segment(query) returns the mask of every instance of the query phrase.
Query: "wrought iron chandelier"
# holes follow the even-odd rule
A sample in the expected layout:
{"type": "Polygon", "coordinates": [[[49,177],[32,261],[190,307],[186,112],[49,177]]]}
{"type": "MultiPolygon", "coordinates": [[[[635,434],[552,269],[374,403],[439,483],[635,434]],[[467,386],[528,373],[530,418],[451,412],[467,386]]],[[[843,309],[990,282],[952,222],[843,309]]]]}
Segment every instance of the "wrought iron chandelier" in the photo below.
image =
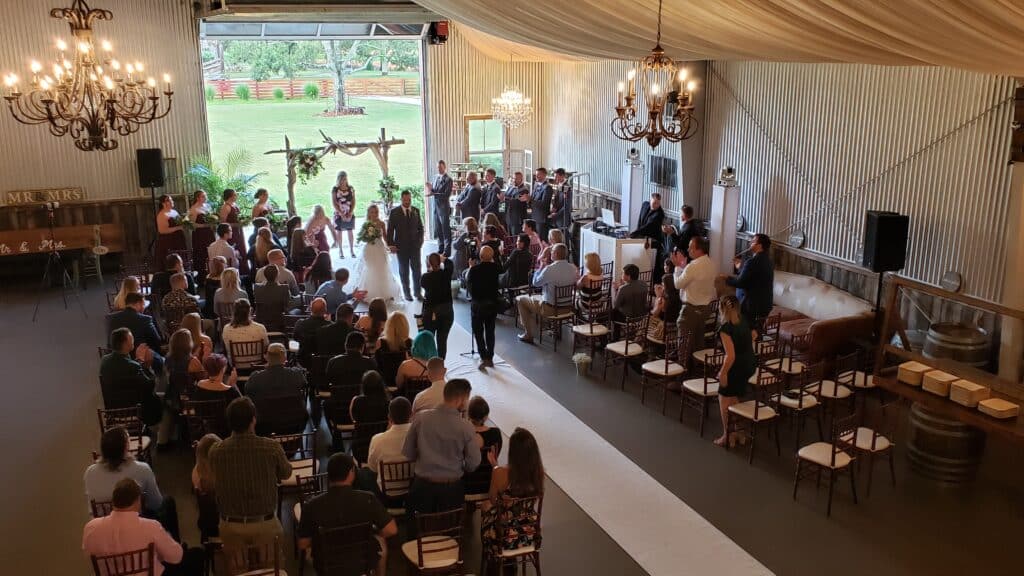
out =
{"type": "Polygon", "coordinates": [[[646,140],[651,147],[657,147],[663,139],[672,142],[678,142],[691,137],[696,133],[697,121],[694,115],[693,96],[697,84],[691,80],[687,82],[687,68],[678,69],[674,61],[668,58],[660,44],[661,34],[662,0],[658,1],[657,43],[649,55],[639,61],[635,67],[629,71],[626,82],[619,82],[616,113],[611,123],[612,132],[617,138],[632,142],[646,140]],[[637,97],[638,93],[642,96],[644,107],[640,107],[637,97]]]}
{"type": "Polygon", "coordinates": [[[91,25],[98,20],[112,20],[113,14],[109,10],[91,9],[85,0],[74,0],[70,8],[55,8],[50,11],[50,17],[68,21],[73,38],[71,44],[59,39],[56,44],[57,55],[49,72],[37,61],[30,62],[31,79],[27,93],[21,92],[19,78],[13,73],[4,76],[5,91],[3,95],[15,119],[27,125],[47,124],[51,134],[58,137],[70,135],[78,149],[84,151],[107,151],[117,149],[118,143],[114,135],[126,136],[135,132],[143,125],[164,117],[170,112],[172,96],[170,75],[164,74],[162,91],[158,91],[156,79],[142,75],[145,69],[141,62],[122,63],[112,57],[112,47],[109,41],[103,39],[98,53],[91,25]]]}
{"type": "MultiPolygon", "coordinates": [[[[517,87],[510,87],[507,83],[498,97],[492,99],[492,118],[507,128],[516,128],[528,122],[533,112],[532,100],[521,93],[517,87]]],[[[510,65],[512,62],[512,55],[510,55],[510,65]]]]}

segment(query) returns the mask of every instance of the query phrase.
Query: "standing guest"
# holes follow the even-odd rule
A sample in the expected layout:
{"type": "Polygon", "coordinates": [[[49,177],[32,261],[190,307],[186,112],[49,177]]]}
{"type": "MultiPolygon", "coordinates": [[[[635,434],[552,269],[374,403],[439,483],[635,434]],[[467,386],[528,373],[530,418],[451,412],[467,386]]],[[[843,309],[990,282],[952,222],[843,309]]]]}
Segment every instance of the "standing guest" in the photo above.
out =
{"type": "MultiPolygon", "coordinates": [[[[232,342],[253,342],[262,341],[264,351],[270,343],[265,326],[252,320],[250,303],[244,299],[235,301],[231,323],[224,327],[222,334],[222,341],[226,350],[230,356],[232,342]]],[[[239,361],[232,357],[232,362],[236,368],[248,368],[253,361],[239,361]]]]}
{"type": "Polygon", "coordinates": [[[483,193],[478,181],[478,174],[471,170],[467,175],[466,179],[467,183],[463,190],[456,199],[456,208],[460,211],[460,215],[463,220],[467,218],[472,218],[478,222],[480,218],[480,212],[483,193]]]}
{"type": "Polygon", "coordinates": [[[543,496],[545,473],[537,442],[530,432],[522,428],[517,428],[510,437],[507,466],[497,466],[497,458],[490,460],[494,466],[488,500],[482,504],[481,531],[481,544],[497,557],[504,552],[527,546],[540,547],[540,535],[519,524],[537,522],[536,513],[532,510],[509,510],[507,518],[499,520],[498,515],[503,509],[498,504],[509,499],[543,496]],[[513,538],[501,540],[497,530],[499,521],[503,522],[513,538]]]}
{"type": "Polygon", "coordinates": [[[677,251],[673,253],[673,262],[676,267],[674,273],[674,285],[680,292],[682,308],[677,322],[680,332],[689,332],[691,350],[686,351],[686,358],[690,358],[693,351],[704,346],[705,322],[709,314],[709,305],[717,296],[715,285],[717,270],[715,263],[707,255],[707,240],[699,237],[695,237],[690,240],[689,249],[690,259],[687,264],[685,252],[677,251]]]}
{"type": "Polygon", "coordinates": [[[493,168],[486,168],[482,190],[481,211],[484,216],[491,215],[498,216],[503,194],[500,186],[496,180],[496,170],[493,168]]]}
{"type": "Polygon", "coordinates": [[[552,249],[551,254],[553,261],[542,269],[535,272],[532,284],[542,289],[542,297],[531,295],[520,295],[516,301],[520,317],[524,325],[524,333],[519,336],[520,341],[530,344],[534,343],[534,336],[539,329],[539,318],[550,316],[556,313],[557,287],[572,285],[577,281],[577,268],[567,261],[567,247],[563,244],[557,244],[552,249]]]}
{"type": "Polygon", "coordinates": [[[348,177],[346,171],[338,171],[336,182],[331,192],[334,211],[335,244],[338,248],[340,257],[344,258],[344,245],[342,241],[343,237],[347,235],[350,248],[350,254],[354,259],[354,244],[355,210],[356,206],[355,191],[348,181],[348,177]]]}
{"type": "Polygon", "coordinates": [[[454,266],[442,252],[430,254],[427,259],[427,272],[422,275],[421,284],[423,289],[424,299],[421,313],[425,329],[434,331],[438,355],[444,358],[446,354],[448,336],[454,321],[454,314],[451,285],[454,266]]]}
{"type": "Polygon", "coordinates": [[[301,520],[297,528],[298,545],[301,550],[312,550],[315,563],[323,550],[313,546],[313,540],[319,531],[365,523],[370,525],[378,540],[377,558],[375,574],[382,576],[386,573],[387,559],[386,554],[387,546],[385,540],[398,534],[397,524],[376,496],[368,492],[352,489],[356,478],[356,464],[352,457],[339,452],[328,459],[327,472],[329,486],[326,492],[311,499],[303,505],[301,520]]]}
{"type": "Polygon", "coordinates": [[[112,302],[112,311],[120,311],[125,309],[126,305],[126,298],[129,293],[137,293],[141,295],[141,288],[139,280],[136,276],[126,276],[120,283],[119,289],[112,302]]]}
{"type": "Polygon", "coordinates": [[[296,228],[291,234],[288,251],[289,256],[288,258],[287,269],[293,273],[297,283],[303,283],[305,269],[313,264],[317,254],[315,248],[305,244],[305,238],[304,231],[300,228],[296,228]]]}
{"type": "Polygon", "coordinates": [[[221,256],[217,256],[207,261],[208,269],[208,274],[203,284],[204,294],[202,314],[205,318],[213,319],[217,317],[215,304],[216,300],[216,292],[221,288],[221,277],[227,266],[225,259],[221,256]]]}
{"type": "Polygon", "coordinates": [[[742,266],[737,276],[727,277],[725,280],[728,285],[737,288],[737,296],[741,304],[741,311],[746,317],[749,324],[756,327],[758,322],[769,315],[773,306],[774,269],[769,252],[771,241],[767,234],[754,234],[750,244],[750,251],[753,255],[742,266]]]}
{"type": "Polygon", "coordinates": [[[665,224],[662,229],[666,239],[665,246],[666,253],[670,253],[674,251],[682,251],[690,261],[698,257],[688,252],[691,240],[695,237],[707,237],[706,232],[701,221],[694,218],[694,211],[692,206],[684,205],[681,209],[681,223],[678,229],[671,225],[665,224]]]}
{"type": "Polygon", "coordinates": [[[354,309],[351,304],[343,303],[336,308],[335,321],[319,328],[316,332],[315,341],[317,354],[325,356],[334,356],[345,352],[347,339],[350,333],[354,331],[353,322],[354,309]]]}
{"type": "Polygon", "coordinates": [[[741,314],[740,303],[735,296],[728,295],[721,298],[720,305],[722,323],[719,333],[725,354],[721,369],[717,377],[719,381],[718,397],[723,434],[713,442],[721,447],[736,440],[727,436],[728,411],[729,407],[739,402],[739,398],[747,392],[748,381],[756,372],[757,358],[752,345],[758,334],[751,326],[745,316],[741,314]]]}
{"type": "MultiPolygon", "coordinates": [[[[302,228],[302,218],[297,215],[289,217],[286,223],[286,235],[287,243],[285,247],[289,254],[291,254],[294,238],[294,230],[302,228]]],[[[306,246],[304,237],[301,245],[306,246]]]]}
{"type": "Polygon", "coordinates": [[[530,240],[529,245],[529,249],[534,256],[539,255],[545,246],[545,244],[539,235],[537,225],[535,221],[531,219],[526,219],[523,223],[523,233],[527,235],[530,240]]]}
{"type": "MultiPolygon", "coordinates": [[[[119,328],[128,328],[138,344],[146,344],[153,352],[159,351],[162,344],[162,340],[152,317],[142,313],[146,302],[140,293],[131,293],[125,296],[125,309],[107,316],[108,329],[111,333],[119,328]]],[[[157,369],[162,368],[162,361],[158,354],[157,369]]]]}
{"type": "Polygon", "coordinates": [[[329,252],[318,252],[312,262],[303,273],[306,293],[316,294],[321,286],[325,283],[331,281],[334,277],[334,273],[329,252]]]}
{"type": "Polygon", "coordinates": [[[405,298],[408,302],[413,299],[410,290],[410,268],[412,275],[412,292],[417,300],[423,301],[420,286],[421,269],[420,265],[421,249],[424,239],[424,231],[423,222],[418,209],[411,205],[411,192],[407,189],[400,192],[401,204],[390,211],[387,228],[387,241],[390,251],[398,256],[399,274],[405,298]]]}
{"type": "Polygon", "coordinates": [[[478,251],[480,240],[478,224],[477,220],[472,217],[468,217],[463,220],[463,230],[452,246],[455,250],[454,263],[455,267],[453,273],[455,276],[462,277],[463,273],[469,268],[469,260],[478,258],[478,251]]]}
{"type": "MultiPolygon", "coordinates": [[[[330,228],[331,222],[328,218],[322,206],[318,204],[314,206],[305,231],[305,242],[309,245],[315,247],[318,252],[330,252],[330,247],[327,241],[326,230],[330,228]]],[[[338,244],[336,235],[335,237],[335,244],[338,244]]],[[[332,235],[335,233],[332,229],[332,235]]]]}
{"type": "Polygon", "coordinates": [[[202,319],[198,313],[190,313],[184,317],[181,324],[181,328],[189,331],[191,335],[193,345],[192,354],[197,358],[200,363],[213,352],[213,343],[211,338],[202,332],[202,319]]]}
{"type": "Polygon", "coordinates": [[[268,265],[256,271],[255,280],[256,284],[264,283],[266,279],[265,274],[268,266],[274,266],[277,270],[277,280],[279,284],[287,285],[291,294],[297,296],[300,292],[298,283],[294,275],[288,267],[287,259],[283,250],[275,248],[268,252],[268,265]]]}
{"type": "Polygon", "coordinates": [[[258,188],[254,195],[255,204],[252,209],[251,215],[251,219],[262,218],[268,218],[271,212],[269,193],[265,188],[258,188]]]}
{"type": "Polygon", "coordinates": [[[208,197],[206,192],[202,190],[196,190],[193,195],[192,203],[188,212],[189,220],[194,224],[191,236],[191,247],[193,271],[197,272],[198,278],[203,279],[207,271],[208,247],[215,241],[215,235],[208,218],[210,208],[208,202],[208,197]]]}
{"type": "Polygon", "coordinates": [[[409,320],[402,311],[395,311],[389,316],[384,328],[384,334],[380,339],[375,355],[376,362],[387,386],[394,386],[399,366],[407,359],[409,349],[411,345],[409,320]]]}
{"type": "Polygon", "coordinates": [[[284,331],[284,316],[289,310],[292,298],[288,287],[277,283],[278,270],[276,266],[270,265],[263,270],[265,282],[254,287],[254,299],[256,306],[256,319],[271,331],[280,332],[284,331]]]}
{"type": "Polygon", "coordinates": [[[613,305],[613,315],[621,319],[632,318],[643,315],[648,312],[648,300],[649,288],[646,283],[639,279],[639,268],[633,264],[626,264],[622,270],[622,280],[618,283],[613,305]]]}
{"type": "Polygon", "coordinates": [[[578,303],[581,310],[590,311],[598,306],[605,296],[602,289],[604,280],[604,274],[599,255],[595,252],[590,252],[584,255],[584,270],[577,283],[578,293],[578,303]]]}
{"type": "Polygon", "coordinates": [[[504,194],[506,205],[506,227],[509,234],[518,234],[522,232],[522,222],[528,218],[527,208],[529,204],[530,194],[529,186],[525,183],[522,171],[516,171],[512,182],[506,190],[504,194]]]}
{"type": "MultiPolygon", "coordinates": [[[[237,261],[237,266],[242,275],[247,275],[249,272],[247,253],[247,247],[240,219],[240,212],[237,206],[237,192],[232,189],[226,189],[223,193],[223,202],[219,214],[219,222],[229,224],[231,228],[231,234],[228,238],[232,243],[238,256],[237,261]]],[[[214,256],[213,251],[209,255],[214,256]]]]}
{"type": "Polygon", "coordinates": [[[397,397],[390,401],[388,408],[388,427],[386,431],[376,434],[371,438],[368,451],[367,467],[378,474],[378,482],[380,482],[380,473],[379,466],[381,462],[395,462],[405,460],[402,450],[409,429],[412,410],[410,402],[405,397],[397,397]]]}
{"type": "Polygon", "coordinates": [[[513,288],[528,285],[530,281],[530,273],[533,267],[534,257],[529,249],[530,239],[527,234],[519,234],[516,240],[516,246],[509,255],[502,274],[499,279],[502,288],[513,288]]]}
{"type": "Polygon", "coordinates": [[[310,316],[296,322],[292,337],[299,343],[299,361],[302,366],[309,368],[311,357],[317,349],[316,336],[319,329],[331,323],[328,312],[326,301],[322,298],[314,298],[310,305],[310,316]]]}
{"type": "Polygon", "coordinates": [[[325,282],[319,286],[315,293],[315,297],[321,298],[325,299],[329,310],[335,310],[341,305],[349,302],[355,294],[350,294],[344,290],[350,276],[349,271],[345,268],[340,268],[335,271],[333,280],[325,282]]]}
{"type": "Polygon", "coordinates": [[[273,242],[270,227],[266,227],[259,228],[256,235],[256,239],[253,252],[255,265],[259,268],[268,265],[267,253],[276,247],[273,242]]]}
{"type": "Polygon", "coordinates": [[[490,463],[492,459],[496,462],[502,448],[502,436],[499,428],[488,425],[489,405],[482,396],[474,396],[470,401],[467,408],[467,417],[472,424],[476,433],[481,439],[481,463],[474,471],[466,473],[463,478],[467,494],[485,494],[489,491],[494,464],[490,463]]]}
{"type": "Polygon", "coordinates": [[[499,308],[499,301],[501,297],[499,280],[500,268],[494,261],[494,250],[489,246],[483,246],[480,250],[480,261],[475,263],[468,271],[467,285],[471,299],[472,325],[473,335],[476,341],[481,360],[478,369],[494,368],[493,360],[495,343],[495,323],[499,308]]]}
{"type": "Polygon", "coordinates": [[[122,327],[112,331],[110,339],[112,351],[101,359],[99,375],[104,406],[108,409],[129,408],[141,404],[143,422],[148,425],[153,425],[159,422],[162,415],[162,406],[160,400],[154,394],[155,378],[152,366],[155,354],[146,344],[141,344],[138,349],[134,349],[134,337],[128,328],[122,327]]]}
{"type": "Polygon", "coordinates": [[[221,519],[219,526],[220,536],[226,548],[237,549],[283,536],[283,530],[276,514],[278,506],[278,484],[292,475],[292,465],[287,459],[281,444],[274,440],[257,436],[255,432],[257,418],[254,403],[248,398],[237,398],[228,405],[226,415],[232,435],[210,449],[210,463],[217,482],[216,500],[221,519]]]}
{"type": "Polygon", "coordinates": [[[156,215],[156,227],[158,234],[154,250],[154,262],[163,262],[170,252],[188,249],[180,215],[175,208],[171,196],[165,194],[160,197],[158,203],[159,209],[156,215]]]}
{"type": "Polygon", "coordinates": [[[360,394],[353,397],[349,407],[350,416],[353,423],[381,422],[387,419],[389,401],[380,372],[373,370],[365,372],[360,383],[360,394]]]}
{"type": "Polygon", "coordinates": [[[435,231],[438,242],[438,251],[446,256],[451,256],[452,241],[450,217],[451,209],[450,200],[453,184],[451,177],[447,175],[447,167],[444,160],[438,160],[438,172],[432,181],[425,184],[426,192],[424,196],[432,199],[433,208],[432,217],[432,227],[435,231]]]}
{"type": "Polygon", "coordinates": [[[227,268],[221,275],[221,287],[216,290],[214,298],[214,309],[217,315],[223,320],[228,320],[224,316],[226,308],[233,311],[234,303],[240,300],[248,298],[248,294],[241,288],[240,284],[239,271],[235,268],[227,268]]]}
{"type": "Polygon", "coordinates": [[[366,354],[371,355],[377,350],[379,342],[378,341],[384,332],[384,328],[388,318],[387,305],[383,298],[377,297],[370,301],[367,314],[361,316],[355,324],[355,328],[365,334],[367,339],[366,354]]]}
{"type": "Polygon", "coordinates": [[[170,278],[170,291],[164,295],[161,304],[161,309],[166,314],[170,311],[175,311],[180,317],[180,313],[199,312],[198,298],[194,296],[187,291],[188,282],[187,277],[184,273],[175,273],[170,278]]]}
{"type": "Polygon", "coordinates": [[[481,442],[472,425],[462,418],[471,393],[471,383],[464,379],[454,379],[445,384],[443,404],[436,409],[424,411],[417,415],[410,428],[403,447],[403,454],[414,463],[415,476],[406,499],[406,505],[411,514],[433,513],[462,508],[464,504],[464,494],[463,475],[476,469],[481,461],[481,442]]]}
{"type": "Polygon", "coordinates": [[[534,183],[530,201],[531,205],[531,219],[535,221],[540,227],[537,231],[542,236],[546,236],[550,227],[549,222],[554,192],[548,181],[548,174],[546,168],[541,167],[536,169],[534,177],[534,183]]]}
{"type": "Polygon", "coordinates": [[[499,230],[494,226],[489,225],[484,228],[481,247],[486,246],[492,248],[492,260],[498,267],[500,272],[504,268],[501,255],[502,253],[502,241],[499,230]]]}
{"type": "Polygon", "coordinates": [[[210,354],[203,364],[207,377],[198,381],[190,394],[190,399],[199,401],[214,400],[221,400],[227,403],[241,396],[240,392],[237,387],[237,369],[233,369],[230,375],[225,378],[227,370],[227,359],[221,354],[210,354]]]}
{"type": "Polygon", "coordinates": [[[253,400],[260,418],[257,431],[260,435],[281,434],[296,434],[304,431],[309,417],[306,410],[304,393],[307,383],[304,371],[299,368],[285,366],[287,352],[283,344],[275,343],[269,346],[267,352],[267,368],[252,374],[246,384],[246,395],[253,400]]]}
{"type": "Polygon", "coordinates": [[[446,369],[443,359],[436,357],[430,359],[427,364],[427,374],[431,383],[430,387],[418,393],[415,397],[412,406],[413,414],[419,413],[425,410],[433,409],[441,405],[444,400],[444,396],[446,369]]]}
{"type": "Polygon", "coordinates": [[[215,537],[219,537],[219,515],[216,502],[216,479],[209,461],[209,452],[212,447],[222,441],[220,437],[215,434],[206,434],[196,443],[195,454],[195,464],[193,468],[191,477],[193,490],[196,495],[198,512],[197,524],[200,531],[200,542],[206,542],[215,537]]]}
{"type": "Polygon", "coordinates": [[[550,227],[568,230],[572,224],[572,216],[573,206],[572,195],[573,191],[571,182],[567,181],[567,174],[564,168],[558,168],[555,172],[555,179],[550,216],[550,227]]]}
{"type": "Polygon", "coordinates": [[[100,459],[86,469],[83,479],[87,504],[93,502],[109,502],[118,482],[126,478],[134,480],[142,490],[143,506],[149,516],[155,518],[164,505],[164,498],[159,488],[154,474],[150,466],[146,463],[138,461],[130,455],[130,438],[126,429],[120,425],[104,431],[100,441],[100,459]]]}
{"type": "Polygon", "coordinates": [[[142,491],[137,483],[129,478],[124,478],[114,487],[112,498],[113,511],[110,515],[90,520],[83,529],[82,550],[90,556],[108,556],[127,553],[153,546],[155,563],[151,573],[156,576],[190,576],[202,572],[202,551],[191,551],[187,554],[173,536],[163,529],[158,522],[140,517],[142,491]]]}
{"type": "Polygon", "coordinates": [[[648,240],[648,245],[656,250],[657,254],[655,262],[660,264],[664,257],[664,234],[662,229],[665,216],[661,204],[661,193],[653,192],[649,200],[642,203],[639,218],[638,227],[630,233],[630,238],[644,238],[648,240]]]}
{"type": "Polygon", "coordinates": [[[396,386],[402,391],[407,380],[427,378],[427,363],[432,358],[438,356],[438,352],[433,333],[427,330],[422,330],[415,336],[410,352],[410,358],[404,361],[399,367],[396,377],[396,386]]]}
{"type": "Polygon", "coordinates": [[[665,323],[676,323],[682,308],[682,301],[679,294],[679,290],[675,288],[674,278],[673,274],[664,274],[660,283],[655,286],[655,300],[650,315],[648,334],[656,341],[664,341],[665,323]]]}
{"type": "Polygon", "coordinates": [[[231,225],[223,222],[217,225],[216,232],[217,238],[207,249],[208,259],[212,259],[219,256],[225,259],[227,267],[237,268],[239,265],[239,259],[237,251],[233,244],[233,230],[231,225]]]}

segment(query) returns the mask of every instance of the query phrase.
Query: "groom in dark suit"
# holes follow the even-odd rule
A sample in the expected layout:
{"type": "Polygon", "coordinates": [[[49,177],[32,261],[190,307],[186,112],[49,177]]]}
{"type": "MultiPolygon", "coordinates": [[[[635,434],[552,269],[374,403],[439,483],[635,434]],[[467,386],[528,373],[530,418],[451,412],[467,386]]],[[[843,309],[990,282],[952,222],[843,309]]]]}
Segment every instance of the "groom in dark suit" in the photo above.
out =
{"type": "Polygon", "coordinates": [[[399,262],[399,271],[404,293],[405,299],[409,301],[413,299],[410,293],[409,280],[410,266],[412,270],[412,277],[414,291],[418,300],[422,300],[420,287],[421,271],[420,253],[424,238],[424,226],[418,209],[411,205],[411,193],[406,190],[401,193],[401,205],[392,209],[389,215],[387,241],[391,252],[396,254],[399,262]]]}

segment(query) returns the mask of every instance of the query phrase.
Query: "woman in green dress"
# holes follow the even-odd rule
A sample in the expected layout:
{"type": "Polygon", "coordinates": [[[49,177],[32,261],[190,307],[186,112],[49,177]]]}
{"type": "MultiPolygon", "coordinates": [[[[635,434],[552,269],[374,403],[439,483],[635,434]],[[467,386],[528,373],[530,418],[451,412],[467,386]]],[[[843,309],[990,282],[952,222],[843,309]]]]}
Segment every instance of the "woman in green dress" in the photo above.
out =
{"type": "Polygon", "coordinates": [[[727,437],[728,408],[739,402],[740,397],[746,393],[749,379],[756,371],[757,360],[753,347],[757,334],[741,314],[739,301],[735,296],[727,295],[720,299],[719,308],[721,312],[722,322],[719,333],[725,353],[723,364],[718,375],[719,385],[719,405],[723,431],[722,435],[714,441],[716,445],[725,446],[727,442],[733,443],[736,439],[727,437]]]}

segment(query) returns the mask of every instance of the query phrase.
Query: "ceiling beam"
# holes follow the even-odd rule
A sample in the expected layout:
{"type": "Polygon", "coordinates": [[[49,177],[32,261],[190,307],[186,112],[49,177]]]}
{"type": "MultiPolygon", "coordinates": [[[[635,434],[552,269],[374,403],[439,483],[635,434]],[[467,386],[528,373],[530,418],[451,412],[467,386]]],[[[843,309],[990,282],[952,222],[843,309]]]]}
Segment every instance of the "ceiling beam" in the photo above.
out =
{"type": "Polygon", "coordinates": [[[397,24],[418,24],[427,23],[444,19],[433,12],[412,3],[391,3],[337,4],[271,4],[239,1],[235,2],[225,1],[226,7],[216,10],[210,10],[204,6],[197,11],[197,16],[211,22],[314,22],[337,23],[370,23],[383,22],[397,24]]]}

